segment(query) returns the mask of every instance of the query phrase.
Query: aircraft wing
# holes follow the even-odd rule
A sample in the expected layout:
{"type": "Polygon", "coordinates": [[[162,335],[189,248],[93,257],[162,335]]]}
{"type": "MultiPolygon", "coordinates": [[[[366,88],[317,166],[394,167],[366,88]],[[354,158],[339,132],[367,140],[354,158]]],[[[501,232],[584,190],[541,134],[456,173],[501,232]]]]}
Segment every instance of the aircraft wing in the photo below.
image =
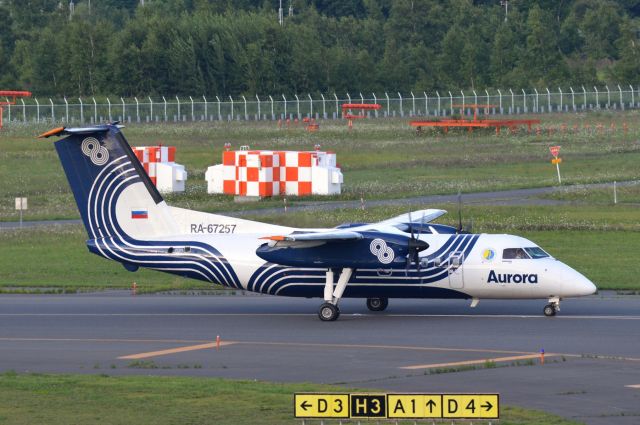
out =
{"type": "Polygon", "coordinates": [[[433,209],[426,209],[424,210],[412,211],[412,212],[404,214],[382,221],[376,224],[396,226],[395,225],[412,223],[417,224],[423,224],[428,223],[447,213],[447,210],[433,209]]]}
{"type": "Polygon", "coordinates": [[[72,128],[61,127],[55,128],[39,135],[38,138],[48,138],[52,136],[60,136],[74,134],[87,134],[105,132],[109,131],[110,126],[114,126],[118,128],[124,128],[124,126],[120,125],[116,122],[111,125],[97,125],[92,127],[72,128]]]}
{"type": "Polygon", "coordinates": [[[342,241],[357,240],[365,238],[361,233],[352,231],[336,230],[338,231],[312,232],[306,232],[294,233],[282,236],[272,236],[261,238],[273,241],[298,242],[303,242],[312,241],[319,242],[342,241]]]}

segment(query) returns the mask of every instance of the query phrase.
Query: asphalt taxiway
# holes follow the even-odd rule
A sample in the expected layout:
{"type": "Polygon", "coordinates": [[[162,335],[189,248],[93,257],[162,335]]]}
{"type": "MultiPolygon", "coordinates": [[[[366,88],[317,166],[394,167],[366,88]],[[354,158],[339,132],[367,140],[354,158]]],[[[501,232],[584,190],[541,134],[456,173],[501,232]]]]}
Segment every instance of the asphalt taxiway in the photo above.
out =
{"type": "Polygon", "coordinates": [[[640,297],[610,293],[562,302],[560,315],[548,319],[541,314],[545,301],[483,301],[472,310],[464,300],[392,300],[386,313],[370,313],[362,300],[342,300],[340,320],[330,323],[320,322],[315,313],[320,301],[263,296],[191,296],[165,295],[133,296],[123,292],[59,296],[0,295],[0,370],[24,372],[190,375],[278,381],[331,383],[347,387],[407,392],[499,392],[503,403],[548,411],[589,424],[640,424],[640,297]],[[545,349],[545,364],[540,366],[540,350],[545,349]],[[216,336],[222,342],[216,350],[216,336]]]}

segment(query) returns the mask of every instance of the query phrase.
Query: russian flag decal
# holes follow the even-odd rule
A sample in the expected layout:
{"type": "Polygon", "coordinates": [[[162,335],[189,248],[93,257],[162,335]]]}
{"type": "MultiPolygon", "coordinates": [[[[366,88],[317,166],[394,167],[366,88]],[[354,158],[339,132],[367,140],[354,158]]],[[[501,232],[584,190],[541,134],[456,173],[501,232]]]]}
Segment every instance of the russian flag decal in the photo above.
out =
{"type": "Polygon", "coordinates": [[[148,211],[146,210],[132,210],[131,213],[131,218],[134,219],[148,219],[148,211]]]}

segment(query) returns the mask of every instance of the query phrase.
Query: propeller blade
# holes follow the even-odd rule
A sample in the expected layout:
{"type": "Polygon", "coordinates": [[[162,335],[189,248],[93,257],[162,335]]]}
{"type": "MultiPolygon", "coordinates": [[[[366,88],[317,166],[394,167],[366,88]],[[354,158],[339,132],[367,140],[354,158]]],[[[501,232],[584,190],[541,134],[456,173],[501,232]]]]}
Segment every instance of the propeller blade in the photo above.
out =
{"type": "Polygon", "coordinates": [[[408,213],[409,221],[409,227],[410,231],[411,239],[414,239],[413,223],[412,221],[411,212],[408,213]]]}
{"type": "MultiPolygon", "coordinates": [[[[419,251],[416,251],[416,259],[415,257],[416,265],[416,270],[418,274],[419,275],[421,267],[419,255],[419,251]]],[[[418,238],[419,240],[423,230],[425,215],[423,211],[423,213],[420,222],[420,227],[418,233],[418,238]]]]}
{"type": "MultiPolygon", "coordinates": [[[[419,273],[420,270],[419,253],[429,247],[429,244],[419,239],[422,231],[422,226],[418,231],[417,238],[414,232],[413,223],[410,211],[408,215],[410,223],[409,222],[410,237],[407,242],[407,258],[405,269],[405,276],[408,276],[408,272],[410,268],[412,262],[416,262],[416,269],[419,273]]],[[[421,221],[421,227],[424,223],[424,212],[421,221]]]]}
{"type": "Polygon", "coordinates": [[[408,276],[408,273],[412,259],[411,243],[414,239],[413,224],[411,215],[411,211],[410,210],[408,214],[409,220],[409,221],[410,238],[408,242],[408,249],[405,270],[405,276],[408,276]]]}
{"type": "Polygon", "coordinates": [[[411,254],[410,251],[407,255],[407,259],[405,269],[405,277],[409,276],[408,275],[408,272],[410,267],[411,259],[411,254]]]}

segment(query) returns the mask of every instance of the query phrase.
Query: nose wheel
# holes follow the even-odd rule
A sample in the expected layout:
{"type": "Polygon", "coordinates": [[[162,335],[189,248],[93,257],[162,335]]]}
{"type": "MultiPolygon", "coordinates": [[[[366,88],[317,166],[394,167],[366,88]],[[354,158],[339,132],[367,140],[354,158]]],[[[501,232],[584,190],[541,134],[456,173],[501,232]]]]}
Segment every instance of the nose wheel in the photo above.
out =
{"type": "Polygon", "coordinates": [[[545,316],[550,317],[551,317],[555,316],[560,309],[560,299],[554,297],[549,299],[549,303],[545,306],[543,311],[545,316]]]}
{"type": "Polygon", "coordinates": [[[378,311],[383,311],[387,308],[388,304],[388,298],[368,298],[366,302],[366,304],[367,308],[371,311],[377,312],[378,311]]]}
{"type": "Polygon", "coordinates": [[[544,315],[548,317],[551,317],[556,315],[557,311],[554,304],[549,304],[544,307],[544,315]]]}

